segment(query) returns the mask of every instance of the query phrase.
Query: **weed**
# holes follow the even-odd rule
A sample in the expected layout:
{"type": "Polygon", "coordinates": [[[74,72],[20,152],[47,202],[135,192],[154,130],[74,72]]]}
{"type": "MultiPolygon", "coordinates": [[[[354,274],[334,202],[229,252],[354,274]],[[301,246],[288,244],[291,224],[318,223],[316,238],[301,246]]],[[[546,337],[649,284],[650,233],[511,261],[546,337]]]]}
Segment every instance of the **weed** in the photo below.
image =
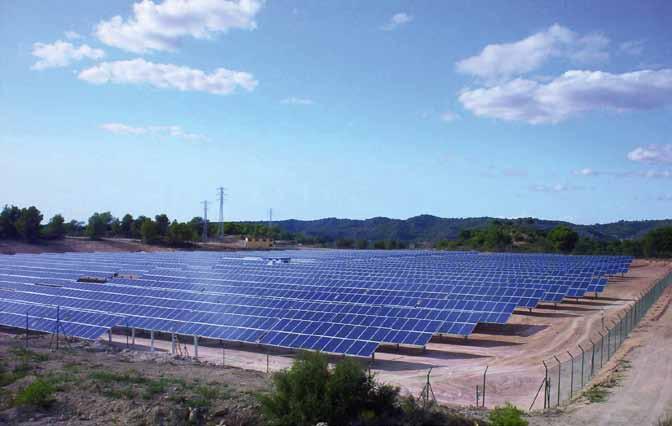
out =
{"type": "Polygon", "coordinates": [[[25,363],[31,362],[46,362],[49,358],[47,354],[39,353],[26,348],[20,347],[14,347],[9,350],[9,353],[15,356],[17,360],[19,360],[25,363]]]}
{"type": "Polygon", "coordinates": [[[90,373],[88,377],[92,380],[103,383],[137,384],[146,384],[149,380],[136,372],[132,370],[122,374],[117,373],[103,370],[90,373]]]}
{"type": "Polygon", "coordinates": [[[54,400],[53,395],[56,390],[52,384],[45,380],[41,379],[37,379],[18,393],[15,399],[15,404],[22,406],[31,406],[45,408],[49,406],[54,400]]]}
{"type": "Polygon", "coordinates": [[[608,395],[608,391],[602,387],[597,385],[594,385],[585,391],[584,395],[590,402],[595,403],[606,402],[608,395]]]}
{"type": "Polygon", "coordinates": [[[508,402],[502,407],[496,407],[489,415],[489,421],[492,426],[527,426],[528,422],[522,418],[523,412],[508,402]]]}
{"type": "Polygon", "coordinates": [[[123,387],[119,388],[107,387],[102,390],[101,394],[106,397],[112,399],[124,399],[133,400],[136,396],[136,392],[130,387],[123,387]]]}
{"type": "Polygon", "coordinates": [[[672,414],[669,414],[658,420],[655,426],[672,426],[672,414]]]}

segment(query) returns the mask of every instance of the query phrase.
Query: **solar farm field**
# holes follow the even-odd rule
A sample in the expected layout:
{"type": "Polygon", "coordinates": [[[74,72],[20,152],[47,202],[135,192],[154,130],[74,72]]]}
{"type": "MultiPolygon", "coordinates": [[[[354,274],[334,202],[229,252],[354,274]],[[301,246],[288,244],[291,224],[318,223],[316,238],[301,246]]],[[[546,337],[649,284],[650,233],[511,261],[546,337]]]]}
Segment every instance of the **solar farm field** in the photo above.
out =
{"type": "Polygon", "coordinates": [[[598,319],[621,308],[667,267],[652,265],[636,269],[640,278],[632,278],[630,257],[418,251],[295,250],[291,251],[115,253],[76,253],[0,256],[0,325],[93,340],[99,339],[112,329],[114,341],[137,331],[138,342],[159,350],[175,350],[171,342],[147,337],[160,333],[194,344],[201,337],[200,359],[221,360],[220,350],[203,345],[204,340],[239,345],[237,350],[226,350],[229,363],[263,370],[269,359],[258,355],[274,350],[286,353],[272,362],[278,368],[290,365],[292,351],[311,350],[366,360],[381,378],[418,394],[428,369],[434,367],[434,391],[440,401],[473,403],[474,388],[486,365],[495,364],[491,380],[501,380],[502,399],[529,398],[530,388],[537,386],[540,361],[582,334],[588,335],[598,319]],[[510,373],[518,369],[532,372],[515,376],[510,373]]]}

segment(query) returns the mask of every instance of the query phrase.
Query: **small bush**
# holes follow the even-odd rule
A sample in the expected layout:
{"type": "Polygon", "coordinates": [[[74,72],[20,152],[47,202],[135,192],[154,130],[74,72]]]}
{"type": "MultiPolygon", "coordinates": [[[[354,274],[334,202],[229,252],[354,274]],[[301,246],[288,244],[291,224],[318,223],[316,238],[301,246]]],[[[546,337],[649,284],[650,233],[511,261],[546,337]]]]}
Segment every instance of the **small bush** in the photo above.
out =
{"type": "Polygon", "coordinates": [[[15,399],[15,404],[22,406],[31,406],[45,408],[49,406],[54,400],[53,395],[55,391],[55,387],[47,381],[41,379],[37,379],[18,393],[15,399]]]}
{"type": "Polygon", "coordinates": [[[502,407],[497,407],[493,410],[491,412],[489,416],[489,420],[492,426],[527,426],[528,422],[522,418],[523,412],[511,404],[507,403],[502,407]]]}
{"type": "Polygon", "coordinates": [[[593,403],[598,403],[605,402],[608,397],[608,391],[602,387],[594,385],[587,390],[584,394],[589,401],[593,403]]]}
{"type": "Polygon", "coordinates": [[[664,418],[659,419],[657,423],[656,422],[656,426],[672,426],[672,414],[669,414],[669,415],[662,417],[664,418]]]}

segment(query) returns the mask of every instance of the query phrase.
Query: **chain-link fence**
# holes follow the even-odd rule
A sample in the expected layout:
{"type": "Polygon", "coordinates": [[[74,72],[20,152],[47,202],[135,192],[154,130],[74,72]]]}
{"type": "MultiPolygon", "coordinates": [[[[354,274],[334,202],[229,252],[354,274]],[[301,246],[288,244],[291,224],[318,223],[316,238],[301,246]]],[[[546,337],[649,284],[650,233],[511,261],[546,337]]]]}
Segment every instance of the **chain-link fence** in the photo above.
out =
{"type": "Polygon", "coordinates": [[[543,361],[545,376],[531,408],[549,408],[556,407],[569,400],[579,393],[613,356],[625,339],[663,292],[672,282],[672,274],[668,274],[665,278],[660,280],[638,299],[628,306],[625,312],[618,314],[618,318],[613,321],[605,321],[600,331],[571,350],[556,355],[549,359],[543,361]]]}

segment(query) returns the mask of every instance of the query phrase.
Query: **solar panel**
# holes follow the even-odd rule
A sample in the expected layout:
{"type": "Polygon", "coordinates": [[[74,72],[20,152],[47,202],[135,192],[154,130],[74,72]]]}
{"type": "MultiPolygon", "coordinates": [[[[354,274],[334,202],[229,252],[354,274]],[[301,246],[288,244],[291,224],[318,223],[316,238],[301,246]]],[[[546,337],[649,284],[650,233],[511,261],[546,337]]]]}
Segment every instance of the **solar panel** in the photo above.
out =
{"type": "Polygon", "coordinates": [[[113,326],[129,327],[296,349],[306,349],[355,356],[370,356],[381,343],[423,346],[437,333],[469,336],[478,323],[505,324],[516,308],[534,308],[541,302],[560,302],[566,297],[581,297],[588,292],[600,292],[606,287],[608,275],[626,272],[633,258],[621,256],[570,256],[539,254],[485,254],[470,252],[339,250],[292,250],[279,252],[245,252],[77,253],[0,256],[0,324],[25,328],[27,313],[29,329],[52,332],[57,322],[68,335],[94,340],[113,326]],[[107,281],[103,284],[79,282],[82,276],[107,281]]]}

